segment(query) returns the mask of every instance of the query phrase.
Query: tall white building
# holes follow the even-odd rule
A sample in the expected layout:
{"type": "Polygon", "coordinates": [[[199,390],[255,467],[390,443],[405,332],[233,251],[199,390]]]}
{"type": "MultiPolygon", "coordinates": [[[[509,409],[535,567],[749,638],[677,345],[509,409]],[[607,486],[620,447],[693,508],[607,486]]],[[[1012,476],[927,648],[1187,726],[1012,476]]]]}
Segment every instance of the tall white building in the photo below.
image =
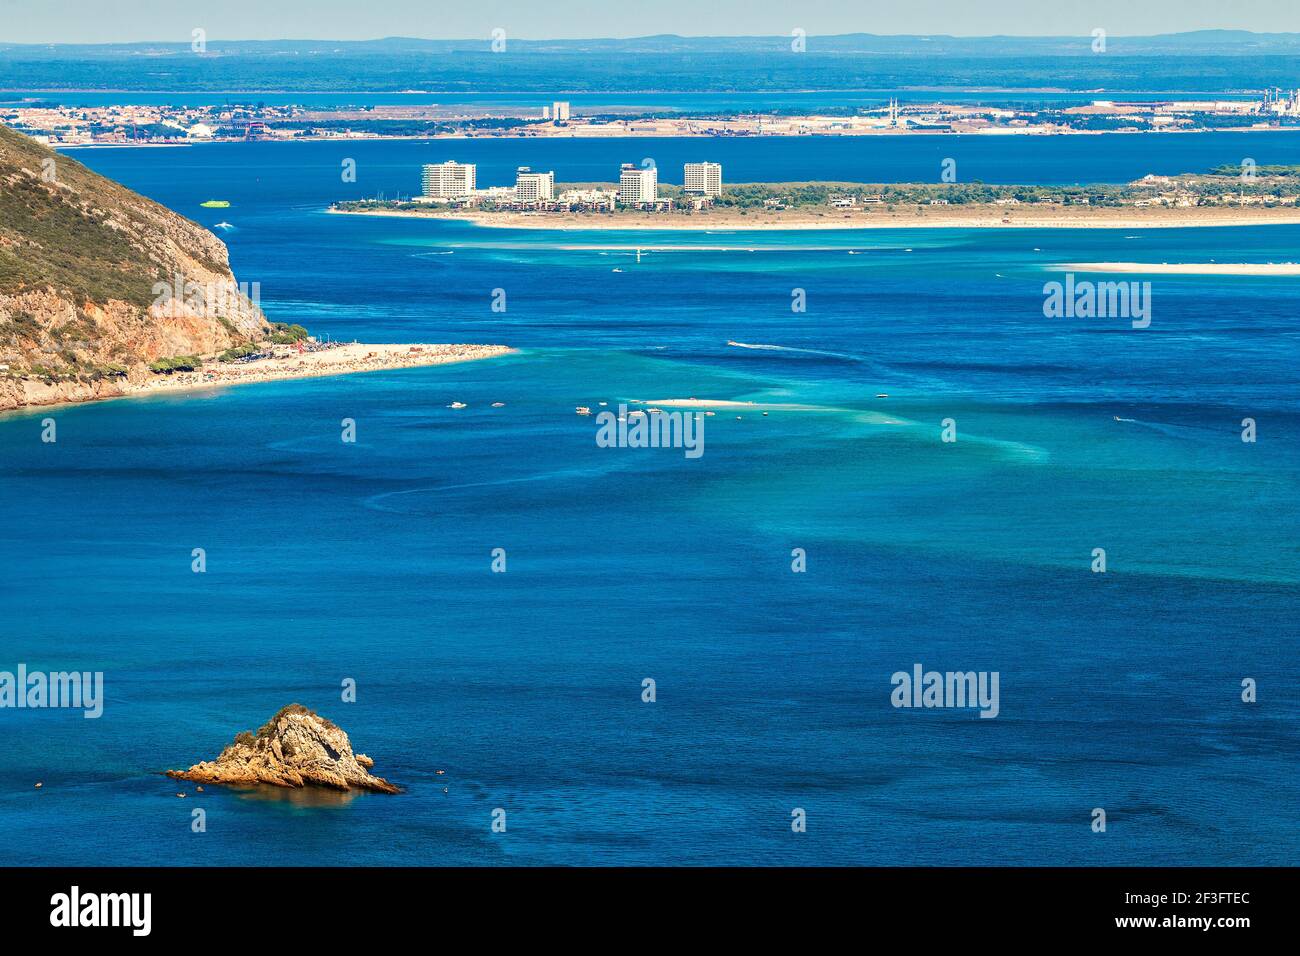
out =
{"type": "Polygon", "coordinates": [[[452,199],[470,196],[476,190],[476,164],[463,164],[453,161],[436,164],[427,164],[422,167],[422,194],[425,198],[442,199],[452,199]]]}
{"type": "Polygon", "coordinates": [[[684,192],[699,194],[711,197],[720,196],[722,184],[721,177],[721,164],[708,162],[684,163],[684,192]]]}
{"type": "Polygon", "coordinates": [[[551,114],[554,121],[569,121],[570,117],[570,103],[567,101],[556,101],[552,103],[551,114]]]}
{"type": "Polygon", "coordinates": [[[631,164],[623,164],[620,170],[618,200],[622,205],[654,202],[657,198],[657,171],[653,166],[648,168],[638,167],[631,164]]]}
{"type": "Polygon", "coordinates": [[[516,201],[523,202],[550,201],[554,199],[554,171],[542,172],[534,172],[528,167],[518,167],[515,189],[516,201]]]}

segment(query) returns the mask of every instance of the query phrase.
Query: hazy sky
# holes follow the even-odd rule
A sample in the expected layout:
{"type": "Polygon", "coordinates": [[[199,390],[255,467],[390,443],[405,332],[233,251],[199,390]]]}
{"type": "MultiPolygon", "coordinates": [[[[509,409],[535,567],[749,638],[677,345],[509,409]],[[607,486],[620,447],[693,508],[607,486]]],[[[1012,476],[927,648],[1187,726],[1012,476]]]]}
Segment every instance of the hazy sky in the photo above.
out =
{"type": "Polygon", "coordinates": [[[306,38],[361,39],[398,35],[434,38],[486,38],[496,26],[516,38],[621,37],[666,33],[689,35],[788,35],[793,27],[803,27],[810,35],[843,33],[989,35],[1086,35],[1099,26],[1113,36],[1142,35],[1214,28],[1247,29],[1262,32],[1300,32],[1300,0],[808,0],[799,4],[783,0],[477,0],[451,3],[440,0],[129,0],[0,0],[0,42],[115,42],[141,40],[188,42],[194,27],[206,28],[209,40],[306,38]]]}

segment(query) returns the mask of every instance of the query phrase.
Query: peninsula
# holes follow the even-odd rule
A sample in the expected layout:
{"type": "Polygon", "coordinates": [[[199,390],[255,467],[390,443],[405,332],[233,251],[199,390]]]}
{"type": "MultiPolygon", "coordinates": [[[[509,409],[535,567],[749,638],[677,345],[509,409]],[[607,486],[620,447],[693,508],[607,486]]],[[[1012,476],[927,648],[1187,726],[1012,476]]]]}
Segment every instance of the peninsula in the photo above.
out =
{"type": "Polygon", "coordinates": [[[209,230],[101,176],[25,136],[0,126],[0,410],[244,383],[442,364],[496,356],[511,351],[503,345],[436,344],[367,345],[319,342],[300,325],[268,321],[258,303],[260,287],[234,281],[224,243],[209,230]]]}
{"type": "Polygon", "coordinates": [[[424,194],[408,200],[364,200],[334,203],[332,213],[462,220],[484,226],[548,229],[639,229],[710,230],[1017,227],[1118,228],[1300,224],[1300,165],[1218,167],[1207,172],[1164,176],[1151,174],[1129,183],[1076,185],[1015,185],[945,182],[879,183],[837,182],[724,183],[718,163],[686,163],[684,186],[658,181],[658,169],[623,165],[618,183],[554,183],[554,173],[520,168],[515,186],[476,187],[474,165],[449,162],[424,167],[424,194]]]}

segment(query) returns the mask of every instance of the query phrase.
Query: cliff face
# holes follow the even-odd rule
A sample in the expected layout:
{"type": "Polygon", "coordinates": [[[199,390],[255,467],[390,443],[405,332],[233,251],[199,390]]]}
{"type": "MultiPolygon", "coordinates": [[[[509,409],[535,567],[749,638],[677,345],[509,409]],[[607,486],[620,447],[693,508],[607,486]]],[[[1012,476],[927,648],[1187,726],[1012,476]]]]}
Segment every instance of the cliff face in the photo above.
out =
{"type": "Polygon", "coordinates": [[[247,732],[240,733],[215,761],[203,761],[184,771],[176,770],[167,771],[168,776],[200,783],[244,785],[263,784],[285,787],[319,786],[343,791],[357,789],[388,793],[400,793],[399,787],[367,772],[374,762],[364,754],[354,754],[347,734],[331,722],[299,704],[291,704],[280,711],[254,735],[247,732]]]}
{"type": "Polygon", "coordinates": [[[235,285],[225,245],[207,229],[97,174],[29,138],[0,126],[0,409],[121,394],[123,381],[147,379],[149,361],[186,355],[208,355],[264,338],[269,328],[261,310],[235,285]]]}

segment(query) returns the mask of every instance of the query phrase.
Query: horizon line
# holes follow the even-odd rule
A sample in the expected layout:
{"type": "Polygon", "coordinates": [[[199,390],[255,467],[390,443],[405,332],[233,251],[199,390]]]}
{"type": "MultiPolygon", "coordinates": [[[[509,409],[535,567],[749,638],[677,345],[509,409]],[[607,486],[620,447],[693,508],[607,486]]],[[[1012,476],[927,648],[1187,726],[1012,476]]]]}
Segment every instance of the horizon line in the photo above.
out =
{"type": "MultiPolygon", "coordinates": [[[[891,40],[1066,40],[1087,38],[1092,34],[1017,34],[1007,33],[985,34],[904,33],[884,34],[854,31],[846,33],[823,33],[805,32],[806,36],[827,39],[858,37],[891,40]]],[[[663,39],[692,40],[789,40],[793,34],[699,34],[657,33],[626,36],[559,37],[506,36],[508,40],[530,43],[626,42],[663,39]]],[[[208,43],[325,43],[360,44],[402,40],[455,43],[491,41],[490,34],[463,37],[428,37],[399,34],[360,38],[305,37],[249,38],[208,38],[208,43]]],[[[1300,39],[1300,31],[1259,31],[1241,28],[1222,27],[1147,34],[1106,33],[1109,38],[1131,40],[1186,37],[1204,34],[1237,34],[1255,37],[1290,38],[1300,39]]],[[[0,48],[39,47],[131,46],[148,44],[188,46],[190,41],[168,37],[128,40],[88,41],[0,41],[0,48]]]]}

